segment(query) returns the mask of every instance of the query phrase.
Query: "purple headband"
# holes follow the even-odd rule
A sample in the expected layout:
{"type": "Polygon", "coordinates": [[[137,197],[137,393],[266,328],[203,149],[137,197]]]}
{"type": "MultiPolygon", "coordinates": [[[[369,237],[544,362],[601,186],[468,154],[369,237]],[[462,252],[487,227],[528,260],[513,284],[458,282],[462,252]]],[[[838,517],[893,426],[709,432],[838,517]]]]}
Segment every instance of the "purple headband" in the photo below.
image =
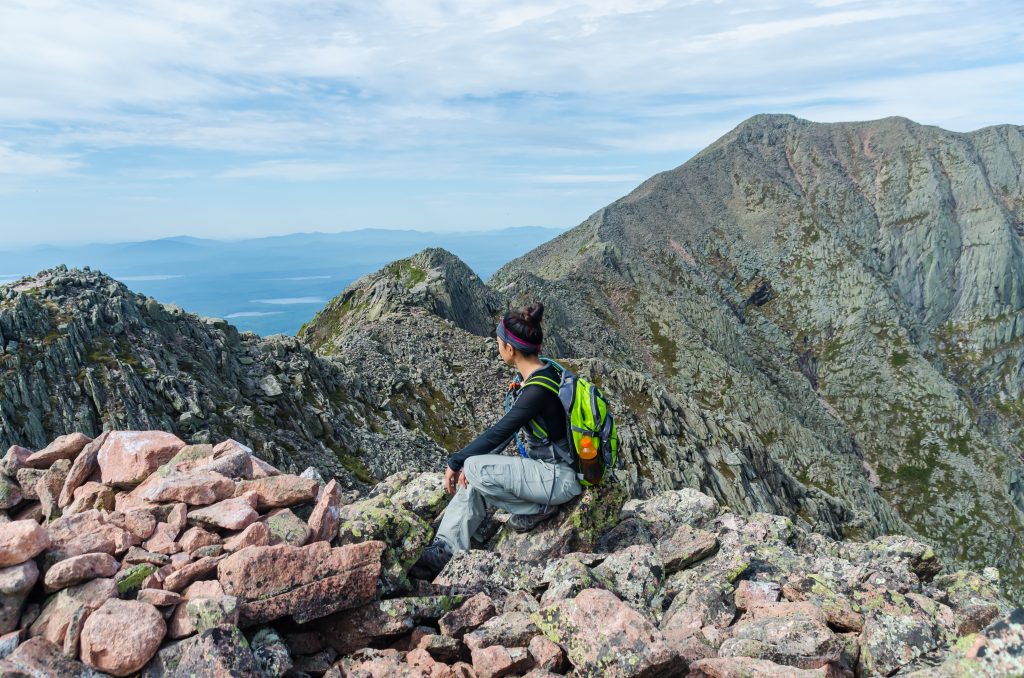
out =
{"type": "Polygon", "coordinates": [[[521,339],[508,330],[504,323],[503,317],[499,322],[496,329],[496,335],[507,343],[511,343],[517,348],[526,352],[535,353],[540,351],[542,345],[532,343],[521,339]]]}

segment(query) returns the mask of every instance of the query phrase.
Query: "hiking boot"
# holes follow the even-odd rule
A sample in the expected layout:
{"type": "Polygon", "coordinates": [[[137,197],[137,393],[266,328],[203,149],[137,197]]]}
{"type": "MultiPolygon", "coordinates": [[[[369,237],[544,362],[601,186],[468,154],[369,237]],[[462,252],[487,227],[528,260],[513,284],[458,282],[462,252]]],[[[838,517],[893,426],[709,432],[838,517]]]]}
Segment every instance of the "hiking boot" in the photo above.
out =
{"type": "Polygon", "coordinates": [[[427,580],[433,580],[452,558],[452,551],[449,545],[441,539],[435,538],[424,550],[420,558],[408,573],[411,578],[427,580]]]}
{"type": "Polygon", "coordinates": [[[506,523],[506,525],[516,532],[527,532],[533,529],[542,522],[555,515],[558,511],[558,506],[550,508],[546,511],[534,514],[514,514],[510,516],[506,523]]]}

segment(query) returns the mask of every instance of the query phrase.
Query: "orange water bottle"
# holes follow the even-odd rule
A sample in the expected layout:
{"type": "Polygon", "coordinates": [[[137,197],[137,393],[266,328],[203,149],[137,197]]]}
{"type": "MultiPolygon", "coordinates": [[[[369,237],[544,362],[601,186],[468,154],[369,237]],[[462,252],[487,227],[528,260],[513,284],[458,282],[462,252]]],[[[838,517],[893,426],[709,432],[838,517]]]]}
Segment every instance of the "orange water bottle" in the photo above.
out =
{"type": "Polygon", "coordinates": [[[602,464],[595,447],[596,441],[587,435],[580,438],[580,446],[579,453],[581,469],[585,481],[593,485],[599,483],[602,477],[602,464]]]}

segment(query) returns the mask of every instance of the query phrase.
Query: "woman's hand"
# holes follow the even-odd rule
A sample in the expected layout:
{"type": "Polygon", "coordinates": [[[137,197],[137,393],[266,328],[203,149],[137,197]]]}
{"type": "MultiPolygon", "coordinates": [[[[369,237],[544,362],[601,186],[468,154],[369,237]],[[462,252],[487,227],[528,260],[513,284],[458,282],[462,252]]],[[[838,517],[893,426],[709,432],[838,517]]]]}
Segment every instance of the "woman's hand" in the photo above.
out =
{"type": "Polygon", "coordinates": [[[450,494],[455,494],[458,485],[468,489],[468,484],[464,470],[460,470],[458,473],[449,467],[447,467],[445,472],[444,483],[445,490],[450,494]]]}

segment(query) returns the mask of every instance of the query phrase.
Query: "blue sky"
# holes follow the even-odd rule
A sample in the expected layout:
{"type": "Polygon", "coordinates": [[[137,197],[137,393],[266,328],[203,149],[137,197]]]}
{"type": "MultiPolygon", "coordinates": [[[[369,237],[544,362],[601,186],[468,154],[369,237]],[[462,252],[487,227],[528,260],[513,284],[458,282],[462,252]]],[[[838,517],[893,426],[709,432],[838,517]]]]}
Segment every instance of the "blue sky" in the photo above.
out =
{"type": "Polygon", "coordinates": [[[753,113],[783,112],[819,121],[860,120],[898,115],[960,131],[1001,123],[1024,124],[1024,13],[1020,0],[898,2],[849,0],[705,1],[628,0],[505,2],[482,0],[422,0],[362,2],[295,0],[5,0],[0,5],[0,232],[4,245],[140,239],[185,234],[224,238],[368,227],[473,230],[525,225],[570,227],[656,172],[676,166],[753,113]]]}

